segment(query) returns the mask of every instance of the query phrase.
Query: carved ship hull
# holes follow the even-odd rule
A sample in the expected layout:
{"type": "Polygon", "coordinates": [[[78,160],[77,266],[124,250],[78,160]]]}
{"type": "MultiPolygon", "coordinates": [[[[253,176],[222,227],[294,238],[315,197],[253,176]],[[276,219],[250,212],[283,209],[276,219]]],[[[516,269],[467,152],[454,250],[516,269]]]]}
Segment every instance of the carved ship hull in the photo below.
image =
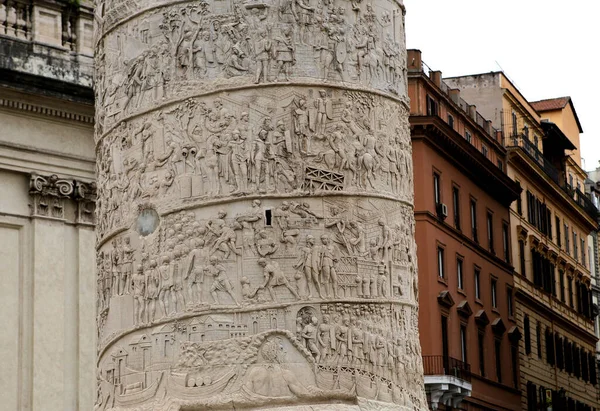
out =
{"type": "Polygon", "coordinates": [[[236,366],[228,370],[225,374],[212,383],[206,385],[190,387],[186,386],[186,380],[187,374],[175,374],[171,373],[168,379],[168,391],[171,396],[185,400],[192,400],[200,398],[208,398],[222,392],[233,378],[237,375],[236,366]]]}
{"type": "Polygon", "coordinates": [[[146,388],[139,391],[134,392],[125,394],[119,394],[115,395],[115,401],[117,405],[122,406],[131,406],[140,404],[154,398],[157,392],[163,377],[163,374],[161,373],[159,378],[146,388]]]}
{"type": "Polygon", "coordinates": [[[346,392],[353,392],[356,384],[356,381],[354,373],[354,369],[345,367],[340,368],[334,367],[319,367],[317,375],[317,386],[325,390],[340,390],[346,392]]]}

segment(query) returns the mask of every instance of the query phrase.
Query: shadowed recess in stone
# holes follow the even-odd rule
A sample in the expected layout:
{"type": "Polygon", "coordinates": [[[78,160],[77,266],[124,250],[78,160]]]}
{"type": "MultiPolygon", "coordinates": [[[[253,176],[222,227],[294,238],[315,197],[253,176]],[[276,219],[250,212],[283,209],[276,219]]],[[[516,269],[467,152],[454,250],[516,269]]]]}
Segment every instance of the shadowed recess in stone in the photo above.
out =
{"type": "Polygon", "coordinates": [[[136,229],[139,234],[143,236],[147,236],[153,233],[158,227],[160,222],[160,218],[158,214],[154,209],[150,208],[144,208],[140,213],[137,219],[136,229]]]}

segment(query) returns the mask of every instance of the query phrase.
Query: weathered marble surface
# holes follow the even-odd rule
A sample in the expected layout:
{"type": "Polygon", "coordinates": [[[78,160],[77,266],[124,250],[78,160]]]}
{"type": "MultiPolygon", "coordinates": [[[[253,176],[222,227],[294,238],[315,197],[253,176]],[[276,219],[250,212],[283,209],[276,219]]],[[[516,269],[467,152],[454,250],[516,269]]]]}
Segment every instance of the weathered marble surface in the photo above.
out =
{"type": "Polygon", "coordinates": [[[98,382],[97,409],[178,410],[278,409],[309,410],[347,410],[426,409],[417,323],[417,273],[414,237],[412,160],[408,120],[403,5],[395,1],[318,3],[314,0],[157,2],[141,1],[99,1],[96,8],[98,219],[98,382]]]}

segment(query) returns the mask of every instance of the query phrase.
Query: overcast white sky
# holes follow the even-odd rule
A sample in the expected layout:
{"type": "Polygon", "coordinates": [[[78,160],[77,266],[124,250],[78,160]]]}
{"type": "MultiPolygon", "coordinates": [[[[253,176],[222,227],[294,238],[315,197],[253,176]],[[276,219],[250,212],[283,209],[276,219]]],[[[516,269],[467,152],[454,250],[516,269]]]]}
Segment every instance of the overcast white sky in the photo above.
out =
{"type": "Polygon", "coordinates": [[[442,71],[444,76],[454,76],[503,70],[529,101],[571,95],[584,132],[581,137],[582,147],[583,168],[588,171],[598,168],[600,157],[600,4],[597,0],[496,0],[403,0],[407,9],[406,20],[407,47],[421,50],[423,59],[431,69],[442,71]]]}

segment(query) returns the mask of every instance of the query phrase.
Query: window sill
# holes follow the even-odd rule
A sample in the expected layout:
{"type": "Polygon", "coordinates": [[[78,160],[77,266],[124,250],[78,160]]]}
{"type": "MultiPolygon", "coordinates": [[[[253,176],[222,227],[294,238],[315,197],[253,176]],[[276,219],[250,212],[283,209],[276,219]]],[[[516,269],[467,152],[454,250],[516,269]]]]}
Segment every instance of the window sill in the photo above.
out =
{"type": "Polygon", "coordinates": [[[496,313],[496,314],[500,315],[499,309],[496,307],[497,308],[492,308],[492,312],[496,313]]]}
{"type": "Polygon", "coordinates": [[[484,305],[482,301],[480,299],[476,298],[475,301],[475,303],[483,307],[484,305]]]}
{"type": "Polygon", "coordinates": [[[438,283],[444,284],[447,288],[448,284],[447,279],[443,278],[442,278],[438,276],[439,277],[437,279],[438,283]]]}
{"type": "Polygon", "coordinates": [[[457,293],[463,295],[465,297],[467,297],[466,291],[464,289],[458,288],[457,291],[457,293]]]}

